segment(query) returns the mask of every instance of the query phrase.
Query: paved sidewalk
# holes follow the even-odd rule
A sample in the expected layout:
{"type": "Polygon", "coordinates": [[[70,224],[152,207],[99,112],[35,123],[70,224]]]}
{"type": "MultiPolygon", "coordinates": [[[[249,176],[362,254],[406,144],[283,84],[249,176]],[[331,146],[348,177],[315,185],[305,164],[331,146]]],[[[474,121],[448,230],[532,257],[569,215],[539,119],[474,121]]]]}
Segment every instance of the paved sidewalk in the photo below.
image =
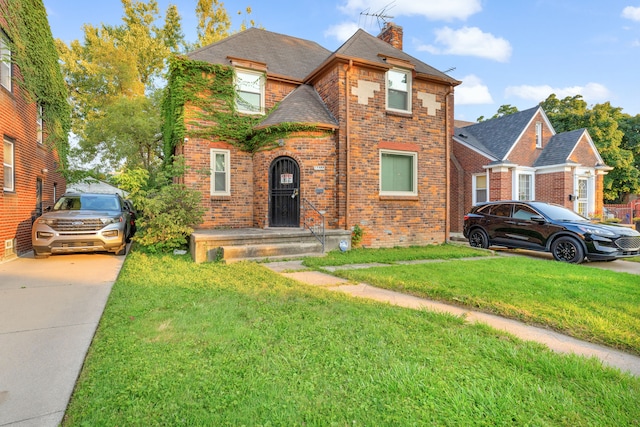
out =
{"type": "Polygon", "coordinates": [[[117,277],[125,257],[108,254],[78,254],[74,255],[58,255],[45,259],[35,259],[29,256],[0,264],[0,426],[41,427],[58,426],[62,420],[89,347],[106,304],[111,288],[117,277]]]}
{"type": "MultiPolygon", "coordinates": [[[[268,268],[283,275],[307,284],[321,286],[331,290],[346,293],[356,297],[371,299],[413,309],[425,309],[452,314],[456,316],[463,316],[468,322],[481,322],[497,329],[505,331],[523,340],[534,341],[544,344],[554,351],[562,353],[574,353],[580,355],[599,358],[603,363],[630,373],[636,376],[640,376],[640,357],[602,346],[575,339],[547,329],[532,326],[516,321],[493,315],[435,301],[412,296],[374,287],[364,283],[353,285],[346,280],[329,274],[315,271],[303,271],[306,267],[302,266],[301,261],[285,261],[265,264],[268,268]]],[[[354,265],[342,267],[332,267],[333,271],[340,268],[365,268],[373,265],[354,265]]]]}

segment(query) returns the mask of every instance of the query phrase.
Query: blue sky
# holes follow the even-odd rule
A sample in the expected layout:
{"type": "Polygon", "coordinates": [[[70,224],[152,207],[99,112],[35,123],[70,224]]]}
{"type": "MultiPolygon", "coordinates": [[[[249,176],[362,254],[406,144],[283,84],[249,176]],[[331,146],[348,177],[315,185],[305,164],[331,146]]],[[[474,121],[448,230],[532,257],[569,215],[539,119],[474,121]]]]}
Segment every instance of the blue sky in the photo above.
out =
{"type": "MultiPolygon", "coordinates": [[[[383,12],[404,29],[404,51],[443,71],[452,69],[448,74],[463,82],[455,91],[455,115],[457,119],[474,121],[480,116],[491,117],[503,103],[515,106],[520,110],[532,107],[554,92],[559,98],[581,94],[590,105],[608,101],[630,115],[640,114],[640,0],[445,0],[240,0],[225,0],[224,5],[232,20],[232,27],[237,30],[244,16],[236,15],[250,6],[252,10],[250,18],[266,30],[312,40],[333,51],[360,27],[375,35],[379,33],[379,19],[361,14],[383,12]]],[[[54,37],[66,42],[83,37],[82,24],[121,24],[122,6],[120,0],[43,0],[54,37]]],[[[157,0],[163,14],[169,4],[176,4],[182,17],[183,29],[188,40],[195,41],[196,35],[195,0],[157,0]]]]}

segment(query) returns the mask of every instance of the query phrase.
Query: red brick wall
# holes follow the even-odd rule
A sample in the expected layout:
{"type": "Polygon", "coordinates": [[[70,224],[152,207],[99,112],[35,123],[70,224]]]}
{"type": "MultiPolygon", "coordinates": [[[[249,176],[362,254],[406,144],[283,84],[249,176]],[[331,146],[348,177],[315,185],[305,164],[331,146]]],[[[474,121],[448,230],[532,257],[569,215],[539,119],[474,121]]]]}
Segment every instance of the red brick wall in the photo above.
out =
{"type": "MultiPolygon", "coordinates": [[[[403,246],[414,244],[439,243],[444,241],[446,221],[446,213],[445,114],[445,95],[448,87],[414,79],[413,84],[412,115],[394,114],[386,111],[385,76],[384,71],[354,66],[351,70],[349,87],[338,86],[341,90],[340,98],[345,98],[345,88],[349,96],[349,134],[350,140],[348,225],[349,229],[357,224],[364,230],[363,242],[365,246],[380,247],[403,246]],[[379,194],[380,149],[392,147],[402,150],[416,151],[418,155],[418,197],[386,197],[379,194]],[[358,80],[380,83],[380,89],[368,101],[367,105],[359,104],[357,96],[352,94],[352,88],[358,87],[358,80]],[[436,100],[442,104],[435,116],[428,115],[417,95],[418,91],[436,94],[436,100]]],[[[341,122],[340,133],[346,133],[346,122],[341,122]]],[[[319,91],[324,99],[324,92],[319,91]]]]}
{"type": "MultiPolygon", "coordinates": [[[[46,146],[37,143],[37,104],[25,101],[25,94],[16,82],[20,79],[19,70],[14,64],[13,69],[14,82],[11,93],[0,85],[0,132],[2,139],[10,139],[14,144],[15,191],[4,191],[4,174],[0,173],[0,239],[0,261],[12,255],[5,253],[5,240],[16,239],[15,253],[22,254],[31,250],[31,223],[36,211],[36,181],[39,177],[43,183],[43,208],[53,205],[53,189],[55,184],[57,197],[61,196],[67,187],[63,177],[58,171],[59,166],[56,155],[46,146]]],[[[4,150],[0,148],[0,164],[4,163],[4,150]]]]}
{"type": "Polygon", "coordinates": [[[573,208],[573,202],[569,201],[568,195],[573,193],[573,176],[571,171],[565,171],[563,172],[558,172],[542,174],[536,174],[535,181],[536,179],[535,186],[536,200],[559,204],[571,209],[573,208]]]}

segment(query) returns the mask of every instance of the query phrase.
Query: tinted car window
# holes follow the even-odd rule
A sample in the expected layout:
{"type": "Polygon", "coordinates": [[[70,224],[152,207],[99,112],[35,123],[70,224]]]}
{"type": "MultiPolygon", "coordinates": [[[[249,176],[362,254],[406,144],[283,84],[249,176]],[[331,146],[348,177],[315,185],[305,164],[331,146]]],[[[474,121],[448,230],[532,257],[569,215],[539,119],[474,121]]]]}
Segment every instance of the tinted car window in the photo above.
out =
{"type": "Polygon", "coordinates": [[[561,206],[549,204],[545,204],[540,206],[533,205],[546,215],[549,219],[556,220],[581,221],[588,221],[588,219],[568,209],[561,206]]]}
{"type": "Polygon", "coordinates": [[[525,220],[531,220],[532,215],[533,216],[539,216],[539,214],[529,207],[525,205],[517,205],[516,204],[515,209],[513,216],[515,218],[525,220]]]}
{"type": "Polygon", "coordinates": [[[511,215],[511,204],[501,204],[497,205],[494,205],[491,210],[491,215],[503,217],[510,217],[511,215]]]}

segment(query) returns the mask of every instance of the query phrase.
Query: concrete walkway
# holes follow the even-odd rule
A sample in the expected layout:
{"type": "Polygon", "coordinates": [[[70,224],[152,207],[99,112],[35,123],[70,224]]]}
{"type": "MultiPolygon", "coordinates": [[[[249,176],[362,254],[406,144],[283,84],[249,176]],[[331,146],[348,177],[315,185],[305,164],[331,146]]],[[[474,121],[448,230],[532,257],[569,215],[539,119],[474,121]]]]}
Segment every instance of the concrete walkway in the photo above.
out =
{"type": "MultiPolygon", "coordinates": [[[[370,299],[408,308],[417,309],[424,309],[451,314],[463,317],[470,322],[481,322],[500,330],[505,331],[523,340],[534,341],[544,344],[552,350],[561,353],[574,353],[582,356],[599,358],[603,363],[630,373],[636,376],[640,376],[640,357],[598,345],[572,338],[547,329],[532,326],[516,321],[489,314],[439,302],[374,287],[364,283],[355,285],[344,279],[333,276],[331,274],[314,271],[304,271],[306,267],[302,266],[301,261],[288,261],[265,264],[268,268],[285,276],[307,284],[321,286],[329,290],[341,292],[357,297],[370,299]]],[[[374,264],[325,268],[329,271],[344,268],[367,268],[374,264]]],[[[640,274],[640,263],[627,263],[637,265],[634,270],[635,274],[640,274]]],[[[476,258],[473,262],[482,262],[482,259],[476,258]]],[[[605,268],[604,264],[597,267],[605,268]]],[[[611,265],[612,263],[600,263],[611,265]]]]}
{"type": "Polygon", "coordinates": [[[58,426],[62,420],[89,347],[104,309],[113,284],[117,277],[125,257],[108,254],[77,254],[73,255],[58,255],[45,259],[25,257],[0,264],[0,426],[41,427],[58,426]]]}

